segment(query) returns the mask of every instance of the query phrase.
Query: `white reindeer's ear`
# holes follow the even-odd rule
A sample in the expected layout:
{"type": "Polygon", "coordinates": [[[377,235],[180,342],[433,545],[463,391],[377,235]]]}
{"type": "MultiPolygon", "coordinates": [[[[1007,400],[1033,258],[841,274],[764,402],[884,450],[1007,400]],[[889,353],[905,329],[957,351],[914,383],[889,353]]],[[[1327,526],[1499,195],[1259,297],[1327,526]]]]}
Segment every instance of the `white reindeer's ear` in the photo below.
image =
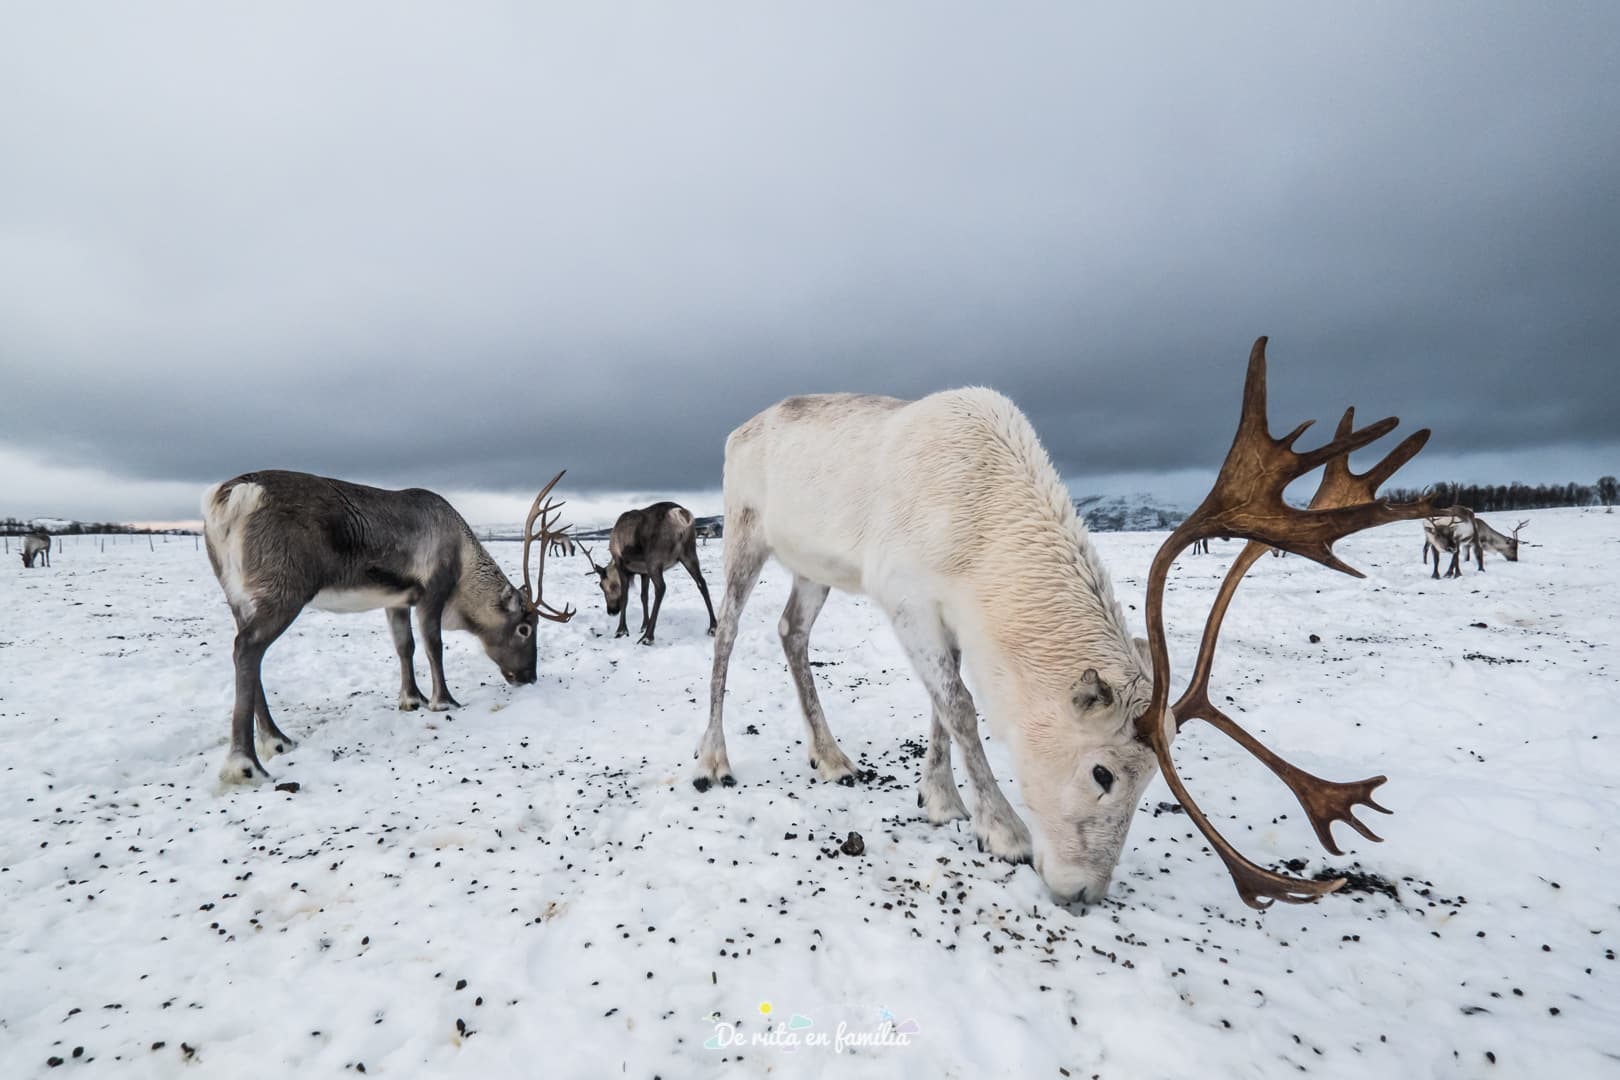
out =
{"type": "Polygon", "coordinates": [[[1073,694],[1073,701],[1076,707],[1082,711],[1098,706],[1111,706],[1114,702],[1114,692],[1107,682],[1101,678],[1096,669],[1090,668],[1083,673],[1075,687],[1073,694]]]}
{"type": "Polygon", "coordinates": [[[1151,672],[1152,668],[1152,661],[1150,644],[1146,638],[1137,637],[1132,640],[1144,668],[1151,672]]]}

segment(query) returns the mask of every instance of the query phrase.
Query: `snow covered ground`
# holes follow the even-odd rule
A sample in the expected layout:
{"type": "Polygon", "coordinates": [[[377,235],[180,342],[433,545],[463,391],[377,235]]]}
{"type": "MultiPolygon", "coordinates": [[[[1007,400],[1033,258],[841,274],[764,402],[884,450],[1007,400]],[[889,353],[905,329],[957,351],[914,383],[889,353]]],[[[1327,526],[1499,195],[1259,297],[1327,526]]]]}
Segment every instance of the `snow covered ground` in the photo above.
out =
{"type": "MultiPolygon", "coordinates": [[[[1347,858],[1325,857],[1284,787],[1211,729],[1189,728],[1176,753],[1191,787],[1240,847],[1263,863],[1305,858],[1304,873],[1353,865],[1394,882],[1396,894],[1344,892],[1313,906],[1250,911],[1160,781],[1144,800],[1108,901],[1081,914],[1053,906],[1032,870],[985,861],[968,831],[920,822],[913,791],[926,704],[881,619],[859,599],[833,597],[811,646],[832,730],[876,777],[858,788],[818,784],[805,761],[802,723],[773,629],[788,583],[773,566],[749,607],[733,668],[728,736],[739,787],[697,794],[688,779],[706,708],[710,647],[696,590],[674,577],[655,647],[617,640],[589,579],[553,568],[547,595],[582,608],[569,626],[542,625],[540,683],[509,690],[468,635],[449,635],[446,669],[464,708],[450,715],[396,712],[396,667],[382,615],[305,614],[267,656],[266,683],[277,719],[302,745],[269,769],[300,790],[217,790],[227,736],[232,625],[204,556],[189,539],[69,542],[50,571],[0,571],[0,1078],[110,1071],[132,1076],[451,1075],[490,1077],[881,1076],[1620,1076],[1620,732],[1615,729],[1619,515],[1554,510],[1532,514],[1525,561],[1434,583],[1419,562],[1419,528],[1399,525],[1339,545],[1370,577],[1360,582],[1297,559],[1261,560],[1228,619],[1215,688],[1264,739],[1309,769],[1341,780],[1387,772],[1380,846],[1340,830],[1347,858]],[[851,830],[865,838],[862,856],[838,851],[851,830]]],[[[1184,557],[1170,596],[1173,659],[1184,678],[1205,608],[1234,543],[1213,557],[1184,557]]],[[[1122,595],[1136,604],[1158,534],[1099,535],[1122,595]]],[[[1016,806],[1005,753],[989,749],[1016,806]]],[[[497,544],[494,553],[515,572],[517,545],[497,544]]],[[[700,551],[718,584],[720,547],[700,551]]]]}

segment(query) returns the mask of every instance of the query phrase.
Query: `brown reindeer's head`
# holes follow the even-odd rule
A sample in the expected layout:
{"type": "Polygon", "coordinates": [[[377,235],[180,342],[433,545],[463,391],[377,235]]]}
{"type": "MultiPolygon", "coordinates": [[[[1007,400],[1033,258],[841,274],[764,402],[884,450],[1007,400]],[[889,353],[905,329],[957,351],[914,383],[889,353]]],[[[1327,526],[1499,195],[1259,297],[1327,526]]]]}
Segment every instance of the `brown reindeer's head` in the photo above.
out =
{"type": "Polygon", "coordinates": [[[628,578],[620,571],[617,561],[610,558],[610,563],[606,565],[596,565],[588,547],[580,545],[581,550],[591,567],[591,572],[595,574],[606,602],[607,613],[611,616],[618,615],[628,600],[628,578]]]}
{"type": "Polygon", "coordinates": [[[523,586],[521,594],[508,586],[503,587],[497,607],[499,619],[492,625],[480,625],[475,628],[487,654],[497,665],[508,682],[514,685],[533,684],[537,677],[537,629],[539,618],[566,623],[573,615],[572,608],[557,610],[545,602],[541,595],[546,551],[555,543],[566,538],[566,526],[556,527],[557,510],[564,504],[545,501],[546,497],[563,475],[560,471],[539,493],[533,503],[524,527],[523,557],[523,586]],[[531,587],[530,570],[531,546],[535,540],[541,541],[538,572],[531,587]]]}
{"type": "Polygon", "coordinates": [[[1530,523],[1526,519],[1517,524],[1507,542],[1506,548],[1503,553],[1508,562],[1518,562],[1520,545],[1519,532],[1530,523]]]}

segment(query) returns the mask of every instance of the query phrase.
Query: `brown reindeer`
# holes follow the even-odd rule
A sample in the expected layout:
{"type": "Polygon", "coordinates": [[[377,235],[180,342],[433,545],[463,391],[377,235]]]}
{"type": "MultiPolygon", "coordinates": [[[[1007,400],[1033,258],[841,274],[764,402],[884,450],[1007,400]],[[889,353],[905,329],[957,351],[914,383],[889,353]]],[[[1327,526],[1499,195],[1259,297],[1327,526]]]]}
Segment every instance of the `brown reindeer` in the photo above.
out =
{"type": "Polygon", "coordinates": [[[692,514],[676,503],[665,501],[620,515],[611,533],[609,544],[610,561],[605,565],[596,565],[589,549],[581,546],[604,594],[608,614],[620,616],[615,637],[627,636],[628,593],[635,576],[640,575],[643,618],[638,644],[652,644],[665,589],[664,571],[679,562],[697,584],[709,613],[709,635],[715,634],[716,621],[710,595],[698,561],[692,514]],[[650,615],[646,604],[649,579],[656,593],[650,615]]]}

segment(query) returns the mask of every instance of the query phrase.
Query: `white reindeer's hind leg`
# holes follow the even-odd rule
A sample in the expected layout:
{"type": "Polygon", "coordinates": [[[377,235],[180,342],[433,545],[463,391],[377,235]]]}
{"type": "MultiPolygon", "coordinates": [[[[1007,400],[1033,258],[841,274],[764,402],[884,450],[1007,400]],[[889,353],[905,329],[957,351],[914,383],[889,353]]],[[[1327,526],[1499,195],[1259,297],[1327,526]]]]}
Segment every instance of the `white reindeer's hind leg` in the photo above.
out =
{"type": "Polygon", "coordinates": [[[918,789],[918,806],[924,810],[927,820],[934,825],[942,825],[954,821],[967,819],[969,814],[957,788],[951,764],[950,736],[942,721],[939,709],[934,707],[931,711],[931,726],[929,744],[922,768],[918,789]]]}
{"type": "Polygon", "coordinates": [[[715,781],[727,787],[735,784],[726,750],[722,719],[725,688],[730,656],[735,640],[740,616],[768,554],[753,511],[747,509],[726,516],[725,589],[722,599],[714,645],[709,722],[696,753],[698,767],[693,782],[698,791],[706,791],[715,781]]]}
{"type": "Polygon", "coordinates": [[[816,690],[808,657],[809,635],[829,592],[828,587],[795,575],[793,587],[778,627],[789,669],[797,691],[810,735],[809,755],[811,767],[816,769],[821,781],[853,784],[855,768],[838,745],[826,723],[816,690]]]}
{"type": "Polygon", "coordinates": [[[927,685],[935,713],[962,751],[963,761],[975,793],[974,828],[981,849],[1011,863],[1031,862],[1033,851],[1030,834],[999,788],[980,741],[976,709],[967,688],[960,679],[957,655],[948,632],[936,611],[918,611],[903,603],[887,606],[897,634],[919,678],[927,685]]]}

